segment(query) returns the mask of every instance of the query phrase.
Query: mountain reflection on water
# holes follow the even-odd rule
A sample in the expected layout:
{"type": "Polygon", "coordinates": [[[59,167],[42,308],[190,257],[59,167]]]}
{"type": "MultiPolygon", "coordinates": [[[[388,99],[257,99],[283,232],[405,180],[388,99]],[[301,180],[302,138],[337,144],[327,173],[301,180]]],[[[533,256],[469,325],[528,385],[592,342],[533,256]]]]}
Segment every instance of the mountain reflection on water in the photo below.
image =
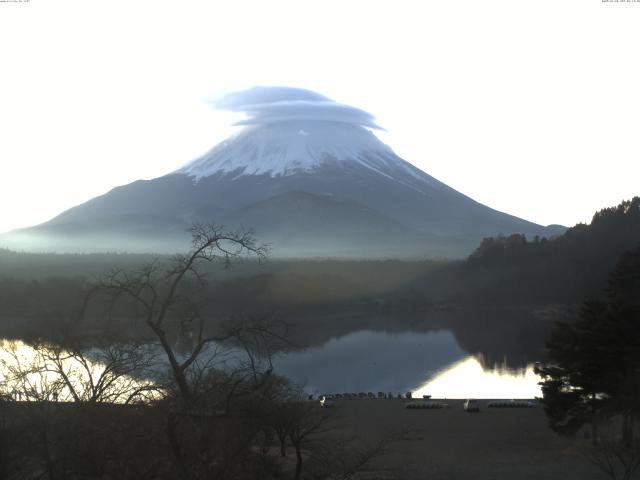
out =
{"type": "MultiPolygon", "coordinates": [[[[534,373],[531,364],[532,359],[540,359],[535,345],[543,342],[524,342],[522,330],[504,332],[497,328],[490,329],[491,333],[477,329],[465,330],[451,321],[452,329],[424,325],[422,330],[395,323],[397,330],[347,329],[331,334],[309,334],[308,339],[314,341],[310,347],[278,355],[273,360],[274,372],[288,377],[308,392],[317,394],[328,393],[391,392],[395,394],[411,391],[418,397],[426,394],[438,398],[531,398],[542,395],[538,384],[540,380],[534,373]]],[[[239,364],[234,348],[222,347],[221,366],[235,367],[239,364]]],[[[30,346],[19,341],[21,356],[28,358],[33,357],[30,346]]],[[[0,382],[3,376],[2,362],[7,360],[0,350],[0,382]]],[[[485,322],[479,324],[486,328],[485,322]]],[[[212,352],[219,348],[214,346],[212,352]]]]}
{"type": "Polygon", "coordinates": [[[416,396],[431,395],[435,398],[530,398],[540,395],[539,380],[530,367],[518,370],[503,368],[485,369],[479,361],[461,348],[452,332],[444,331],[392,333],[363,330],[332,339],[322,345],[290,353],[273,361],[276,371],[303,385],[306,391],[315,393],[376,392],[405,392],[411,390],[416,396]]]}
{"type": "Polygon", "coordinates": [[[542,380],[534,372],[531,366],[521,370],[516,370],[496,368],[489,370],[485,369],[475,357],[468,357],[439,372],[414,392],[415,396],[420,397],[425,394],[430,395],[434,398],[480,398],[503,399],[529,399],[543,396],[538,383],[542,380]]]}

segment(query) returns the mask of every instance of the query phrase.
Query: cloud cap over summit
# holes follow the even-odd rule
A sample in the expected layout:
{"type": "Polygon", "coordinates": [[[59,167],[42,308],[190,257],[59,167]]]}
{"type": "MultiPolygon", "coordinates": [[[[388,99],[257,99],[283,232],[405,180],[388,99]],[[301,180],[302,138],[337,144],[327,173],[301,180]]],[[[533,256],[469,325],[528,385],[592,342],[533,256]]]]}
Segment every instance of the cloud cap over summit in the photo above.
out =
{"type": "Polygon", "coordinates": [[[264,125],[274,123],[301,120],[310,120],[339,122],[377,129],[382,129],[375,121],[375,117],[366,111],[347,105],[336,102],[320,94],[307,89],[278,86],[257,86],[246,90],[229,93],[215,102],[216,108],[246,114],[247,118],[236,123],[236,125],[264,125]]]}

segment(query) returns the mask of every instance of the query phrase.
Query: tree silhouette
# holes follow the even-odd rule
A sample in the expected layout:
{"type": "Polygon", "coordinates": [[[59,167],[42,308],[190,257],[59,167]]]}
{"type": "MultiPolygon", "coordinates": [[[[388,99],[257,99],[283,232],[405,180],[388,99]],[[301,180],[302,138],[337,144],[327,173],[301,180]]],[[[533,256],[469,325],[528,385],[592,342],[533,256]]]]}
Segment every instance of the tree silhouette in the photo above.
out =
{"type": "Polygon", "coordinates": [[[193,395],[192,386],[189,381],[189,369],[196,366],[197,361],[208,345],[235,338],[250,327],[238,324],[226,331],[213,334],[205,332],[205,319],[194,296],[185,293],[182,288],[188,279],[204,287],[205,278],[201,270],[201,264],[221,260],[226,264],[245,255],[253,255],[261,259],[266,255],[267,247],[256,242],[251,233],[247,231],[231,232],[216,224],[196,224],[191,228],[192,244],[189,253],[175,256],[169,265],[162,265],[157,262],[151,262],[136,270],[131,271],[117,270],[111,272],[96,286],[96,290],[110,292],[113,305],[120,300],[127,299],[135,305],[143,322],[158,342],[168,361],[171,373],[181,399],[185,402],[191,402],[193,395]],[[190,338],[193,342],[185,353],[179,354],[171,338],[171,331],[190,338]]]}
{"type": "Polygon", "coordinates": [[[593,431],[593,443],[597,444],[597,423],[618,415],[622,420],[622,439],[628,445],[633,444],[633,428],[640,414],[640,292],[640,246],[635,250],[624,254],[611,274],[606,301],[592,300],[584,302],[576,321],[572,323],[558,322],[546,345],[553,362],[536,366],[536,372],[544,378],[541,384],[544,398],[543,402],[551,428],[562,434],[573,434],[586,423],[590,423],[593,431]]]}
{"type": "Polygon", "coordinates": [[[608,379],[612,367],[607,356],[603,356],[599,351],[604,327],[606,323],[607,307],[605,303],[598,301],[588,301],[583,304],[577,323],[558,323],[551,335],[547,344],[550,355],[554,361],[550,364],[536,366],[536,372],[544,379],[541,383],[544,407],[550,426],[554,431],[566,435],[573,434],[587,423],[591,424],[593,443],[597,443],[597,426],[599,414],[607,403],[608,379]]]}

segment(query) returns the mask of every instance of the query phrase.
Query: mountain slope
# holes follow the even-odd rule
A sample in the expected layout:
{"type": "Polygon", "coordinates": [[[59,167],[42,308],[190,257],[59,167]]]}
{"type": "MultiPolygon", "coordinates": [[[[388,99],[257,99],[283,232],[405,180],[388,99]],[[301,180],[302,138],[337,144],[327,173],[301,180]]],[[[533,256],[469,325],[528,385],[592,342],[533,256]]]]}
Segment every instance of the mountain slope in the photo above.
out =
{"type": "Polygon", "coordinates": [[[289,191],[232,212],[223,217],[224,223],[232,227],[251,226],[257,237],[290,256],[299,257],[330,257],[335,256],[356,258],[389,256],[391,252],[399,250],[414,251],[430,243],[437,244],[439,240],[412,230],[385,216],[359,203],[348,201],[337,201],[328,196],[321,196],[301,191],[289,191]]]}
{"type": "Polygon", "coordinates": [[[233,226],[255,227],[261,240],[273,242],[275,256],[414,257],[418,256],[457,257],[470,253],[483,237],[498,234],[522,233],[529,236],[557,233],[557,228],[546,228],[487,207],[452,189],[399,157],[364,126],[346,122],[306,119],[271,121],[243,129],[239,134],[219,144],[208,153],[170,174],[153,180],[133,182],[64,212],[49,222],[17,232],[4,239],[4,245],[17,248],[74,251],[97,251],[112,250],[147,251],[152,248],[158,251],[182,250],[188,242],[186,230],[194,221],[213,221],[233,226]]]}

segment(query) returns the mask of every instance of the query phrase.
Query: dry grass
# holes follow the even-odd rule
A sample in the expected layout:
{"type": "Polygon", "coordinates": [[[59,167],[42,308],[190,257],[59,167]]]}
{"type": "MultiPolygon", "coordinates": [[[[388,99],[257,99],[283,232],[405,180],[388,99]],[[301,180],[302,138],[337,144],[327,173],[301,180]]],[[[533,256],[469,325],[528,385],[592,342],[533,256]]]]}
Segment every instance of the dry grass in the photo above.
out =
{"type": "Polygon", "coordinates": [[[376,460],[369,472],[363,475],[362,479],[445,479],[450,480],[481,479],[564,480],[575,479],[586,480],[604,478],[580,454],[573,440],[557,436],[548,428],[544,412],[540,407],[526,409],[516,408],[502,409],[486,408],[487,401],[480,401],[481,409],[479,413],[468,413],[463,410],[461,400],[448,400],[449,408],[441,410],[406,410],[404,400],[379,400],[352,399],[336,401],[334,416],[340,435],[356,436],[367,442],[391,433],[397,436],[388,454],[376,460]]]}

